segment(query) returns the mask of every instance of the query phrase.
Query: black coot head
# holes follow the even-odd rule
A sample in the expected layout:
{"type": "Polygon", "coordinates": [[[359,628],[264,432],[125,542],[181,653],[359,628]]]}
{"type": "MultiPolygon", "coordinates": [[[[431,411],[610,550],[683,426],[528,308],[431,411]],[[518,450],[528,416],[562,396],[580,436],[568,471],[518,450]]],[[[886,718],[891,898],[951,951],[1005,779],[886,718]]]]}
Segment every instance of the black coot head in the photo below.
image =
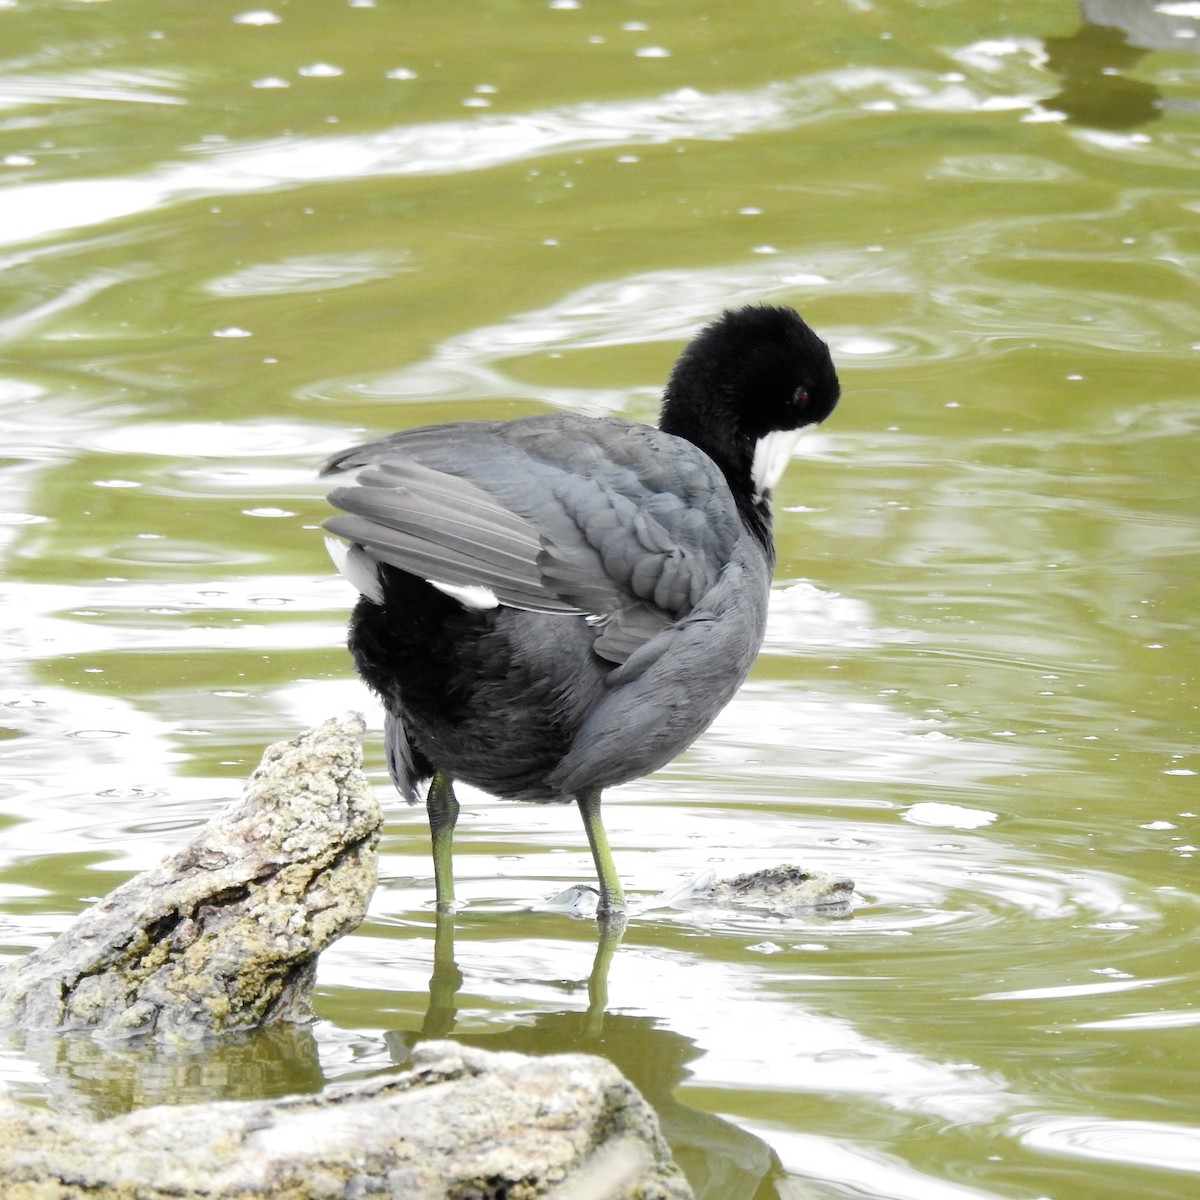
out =
{"type": "Polygon", "coordinates": [[[736,492],[753,471],[756,446],[770,435],[818,424],[833,411],[841,390],[828,348],[792,308],[762,305],[729,310],[702,330],[688,345],[674,367],[666,389],[660,423],[662,429],[695,443],[721,465],[736,492]]]}

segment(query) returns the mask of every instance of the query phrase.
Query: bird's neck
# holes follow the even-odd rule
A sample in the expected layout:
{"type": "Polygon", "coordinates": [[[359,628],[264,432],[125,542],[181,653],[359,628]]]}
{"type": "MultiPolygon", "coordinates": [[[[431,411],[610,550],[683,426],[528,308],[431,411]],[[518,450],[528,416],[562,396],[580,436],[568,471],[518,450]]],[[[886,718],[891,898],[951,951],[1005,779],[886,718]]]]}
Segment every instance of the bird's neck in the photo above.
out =
{"type": "Polygon", "coordinates": [[[669,387],[662,407],[659,425],[662,431],[690,442],[713,460],[724,476],[746,527],[758,540],[769,557],[774,558],[771,513],[766,497],[755,499],[756,488],[753,476],[754,439],[739,430],[736,423],[729,419],[727,407],[714,397],[709,397],[704,405],[697,405],[694,398],[687,404],[677,402],[669,387]]]}

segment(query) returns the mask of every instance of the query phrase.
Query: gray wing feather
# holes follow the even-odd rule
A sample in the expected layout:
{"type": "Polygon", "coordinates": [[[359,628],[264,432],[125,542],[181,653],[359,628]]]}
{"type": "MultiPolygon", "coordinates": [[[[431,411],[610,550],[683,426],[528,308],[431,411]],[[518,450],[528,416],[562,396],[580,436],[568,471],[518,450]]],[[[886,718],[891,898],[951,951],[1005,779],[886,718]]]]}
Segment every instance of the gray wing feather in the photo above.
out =
{"type": "Polygon", "coordinates": [[[580,613],[585,611],[547,591],[537,563],[544,546],[536,528],[466,480],[448,476],[415,463],[388,461],[360,473],[357,486],[333,489],[328,499],[346,514],[326,520],[326,529],[363,547],[377,560],[438,582],[462,586],[484,586],[492,590],[502,604],[545,613],[580,613]]]}
{"type": "Polygon", "coordinates": [[[417,785],[421,778],[415,764],[411,748],[403,722],[389,712],[385,715],[384,741],[388,770],[395,786],[410,805],[418,802],[417,785]]]}
{"type": "Polygon", "coordinates": [[[329,499],[345,513],[327,520],[325,528],[360,545],[376,560],[441,583],[490,587],[501,604],[534,612],[600,615],[596,654],[620,664],[691,609],[713,586],[741,531],[733,501],[715,464],[691,445],[645,425],[556,414],[504,422],[464,422],[409,430],[333,457],[325,471],[359,468],[356,485],[334,489],[329,499]]]}
{"type": "Polygon", "coordinates": [[[616,664],[624,664],[637,650],[663,631],[670,624],[662,611],[642,604],[633,604],[617,610],[602,623],[600,635],[593,647],[600,656],[616,664]]]}

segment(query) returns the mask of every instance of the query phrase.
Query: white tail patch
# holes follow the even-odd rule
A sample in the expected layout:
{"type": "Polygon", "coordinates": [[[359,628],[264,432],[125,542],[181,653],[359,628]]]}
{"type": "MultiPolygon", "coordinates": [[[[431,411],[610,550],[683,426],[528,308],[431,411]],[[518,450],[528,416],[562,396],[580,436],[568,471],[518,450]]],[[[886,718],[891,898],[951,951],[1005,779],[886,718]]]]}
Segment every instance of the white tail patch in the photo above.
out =
{"type": "Polygon", "coordinates": [[[482,585],[455,585],[432,580],[427,580],[431,585],[448,596],[458,601],[467,608],[481,611],[499,607],[499,601],[492,590],[482,585]]]}
{"type": "MultiPolygon", "coordinates": [[[[336,568],[365,598],[379,605],[385,603],[376,563],[362,547],[327,536],[324,540],[328,552],[336,568]]],[[[470,609],[485,611],[499,606],[499,601],[492,590],[482,585],[457,585],[428,579],[431,585],[470,609]]]]}
{"type": "Polygon", "coordinates": [[[361,547],[348,544],[336,538],[326,537],[323,542],[337,570],[366,598],[379,605],[385,602],[375,563],[361,547]]]}

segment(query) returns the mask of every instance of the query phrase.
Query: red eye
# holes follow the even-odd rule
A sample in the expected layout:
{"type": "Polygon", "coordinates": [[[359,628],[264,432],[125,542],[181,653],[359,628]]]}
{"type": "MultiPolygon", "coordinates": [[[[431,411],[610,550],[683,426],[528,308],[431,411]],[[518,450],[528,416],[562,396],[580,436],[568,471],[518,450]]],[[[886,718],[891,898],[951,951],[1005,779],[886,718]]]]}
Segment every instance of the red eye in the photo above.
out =
{"type": "Polygon", "coordinates": [[[806,390],[802,386],[796,390],[793,398],[794,402],[798,407],[803,408],[807,406],[810,398],[806,390]]]}

